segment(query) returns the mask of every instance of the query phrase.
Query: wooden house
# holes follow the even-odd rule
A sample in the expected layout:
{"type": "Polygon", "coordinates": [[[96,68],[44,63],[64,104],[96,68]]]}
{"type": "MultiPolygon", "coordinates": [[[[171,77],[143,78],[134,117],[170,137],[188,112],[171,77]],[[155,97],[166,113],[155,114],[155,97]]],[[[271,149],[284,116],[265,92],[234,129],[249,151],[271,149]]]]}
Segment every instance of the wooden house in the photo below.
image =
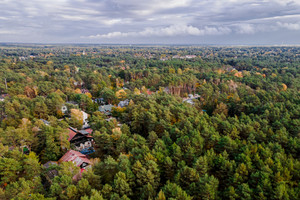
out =
{"type": "Polygon", "coordinates": [[[87,154],[94,152],[93,145],[94,141],[92,135],[91,137],[92,129],[87,129],[78,131],[78,130],[71,127],[69,129],[69,136],[68,140],[73,148],[74,150],[82,152],[83,153],[84,151],[86,155],[87,154]]]}

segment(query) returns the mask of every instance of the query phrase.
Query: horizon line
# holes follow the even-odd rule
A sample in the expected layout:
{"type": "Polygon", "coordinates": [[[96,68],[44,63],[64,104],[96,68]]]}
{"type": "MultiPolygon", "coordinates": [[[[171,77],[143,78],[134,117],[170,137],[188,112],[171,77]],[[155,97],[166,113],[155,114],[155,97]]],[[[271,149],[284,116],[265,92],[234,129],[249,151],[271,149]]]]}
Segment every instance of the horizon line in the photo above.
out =
{"type": "Polygon", "coordinates": [[[191,46],[198,47],[196,46],[207,47],[229,47],[227,46],[236,47],[241,47],[239,46],[246,47],[299,47],[300,45],[300,44],[203,44],[191,44],[177,43],[179,44],[173,43],[165,43],[167,44],[159,43],[90,43],[62,42],[56,42],[50,43],[44,42],[46,43],[40,42],[0,42],[0,46],[4,46],[15,45],[15,46],[20,45],[46,45],[44,46],[50,45],[65,46],[63,45],[83,46],[81,45],[94,46],[92,45],[99,46],[188,46],[186,47],[191,46]]]}

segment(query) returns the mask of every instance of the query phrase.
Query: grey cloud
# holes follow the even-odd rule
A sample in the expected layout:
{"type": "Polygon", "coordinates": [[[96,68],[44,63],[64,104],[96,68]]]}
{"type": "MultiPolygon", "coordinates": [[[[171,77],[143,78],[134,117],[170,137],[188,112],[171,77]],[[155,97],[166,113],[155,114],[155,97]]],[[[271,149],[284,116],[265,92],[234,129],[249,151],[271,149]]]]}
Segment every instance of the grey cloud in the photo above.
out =
{"type": "Polygon", "coordinates": [[[287,23],[277,22],[278,26],[284,28],[286,28],[290,30],[300,30],[300,23],[287,23]]]}
{"type": "MultiPolygon", "coordinates": [[[[0,5],[0,42],[36,42],[37,38],[41,42],[114,42],[118,38],[117,42],[134,42],[134,37],[139,37],[138,42],[159,41],[177,42],[180,36],[180,41],[201,42],[205,39],[218,42],[224,38],[228,41],[232,41],[245,35],[253,35],[253,38],[258,38],[262,41],[265,33],[272,31],[279,37],[300,30],[300,1],[284,0],[200,0],[151,0],[55,0],[50,1],[36,0],[20,1],[16,0],[1,0],[0,5]],[[161,37],[169,37],[168,41],[161,37]]],[[[295,42],[299,42],[299,38],[294,38],[295,42]]]]}
{"type": "Polygon", "coordinates": [[[138,32],[113,32],[105,34],[101,34],[88,36],[88,38],[93,38],[91,39],[98,38],[108,38],[131,37],[149,37],[154,36],[163,37],[167,36],[188,35],[196,36],[211,35],[218,35],[227,34],[231,32],[232,31],[228,28],[224,27],[205,27],[202,29],[197,28],[192,26],[182,25],[172,25],[172,26],[161,28],[147,28],[142,31],[138,32]]]}

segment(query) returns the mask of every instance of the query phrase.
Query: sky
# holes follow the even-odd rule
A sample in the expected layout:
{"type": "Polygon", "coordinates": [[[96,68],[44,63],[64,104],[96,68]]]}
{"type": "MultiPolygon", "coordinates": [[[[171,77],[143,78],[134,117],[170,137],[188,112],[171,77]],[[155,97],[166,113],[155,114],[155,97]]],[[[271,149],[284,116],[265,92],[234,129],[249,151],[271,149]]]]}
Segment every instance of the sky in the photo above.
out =
{"type": "Polygon", "coordinates": [[[43,43],[82,43],[105,44],[157,44],[228,45],[287,45],[300,44],[300,0],[25,0],[0,0],[0,42],[43,43]]]}

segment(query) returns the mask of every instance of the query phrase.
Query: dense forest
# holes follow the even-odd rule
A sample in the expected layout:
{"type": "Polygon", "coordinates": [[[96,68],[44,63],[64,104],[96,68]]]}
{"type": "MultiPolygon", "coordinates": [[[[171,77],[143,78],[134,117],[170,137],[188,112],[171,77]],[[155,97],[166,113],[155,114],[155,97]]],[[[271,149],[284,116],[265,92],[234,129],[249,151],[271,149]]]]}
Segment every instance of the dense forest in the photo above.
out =
{"type": "Polygon", "coordinates": [[[139,199],[155,200],[250,199],[300,199],[300,47],[195,47],[175,46],[171,47],[131,46],[70,46],[36,45],[19,46],[7,45],[0,48],[0,199],[71,200],[116,200],[139,199]],[[92,138],[92,153],[76,153],[76,146],[69,134],[73,132],[81,137],[92,138]],[[88,166],[76,165],[77,161],[65,162],[66,156],[70,151],[86,162],[88,166]],[[88,129],[84,128],[85,119],[82,113],[88,114],[88,129]],[[91,134],[83,135],[91,129],[91,134]],[[61,109],[65,106],[67,111],[61,109]]]}

